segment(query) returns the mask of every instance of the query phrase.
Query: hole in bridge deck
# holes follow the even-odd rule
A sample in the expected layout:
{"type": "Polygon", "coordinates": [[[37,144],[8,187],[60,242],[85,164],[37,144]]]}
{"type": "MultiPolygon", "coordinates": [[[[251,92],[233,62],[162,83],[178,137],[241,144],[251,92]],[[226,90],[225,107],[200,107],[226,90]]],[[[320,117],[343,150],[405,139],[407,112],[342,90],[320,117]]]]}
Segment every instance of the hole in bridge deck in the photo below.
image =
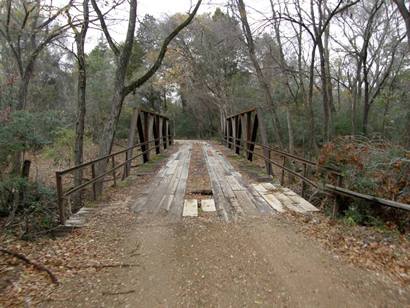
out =
{"type": "Polygon", "coordinates": [[[212,196],[213,194],[212,190],[208,189],[203,189],[205,190],[195,190],[188,192],[192,195],[207,196],[212,196]]]}

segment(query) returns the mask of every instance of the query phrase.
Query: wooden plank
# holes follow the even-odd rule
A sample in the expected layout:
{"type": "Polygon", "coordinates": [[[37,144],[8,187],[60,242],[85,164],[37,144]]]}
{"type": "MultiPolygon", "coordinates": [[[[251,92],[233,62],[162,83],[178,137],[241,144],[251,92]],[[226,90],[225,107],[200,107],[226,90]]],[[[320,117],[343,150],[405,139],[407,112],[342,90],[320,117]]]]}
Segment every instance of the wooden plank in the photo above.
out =
{"type": "Polygon", "coordinates": [[[188,175],[189,171],[189,161],[190,163],[192,144],[188,143],[184,148],[183,155],[181,156],[181,160],[183,164],[181,170],[182,168],[180,175],[177,186],[175,191],[173,200],[171,204],[170,211],[174,215],[179,218],[182,216],[183,209],[183,205],[187,182],[188,175]]]}
{"type": "Polygon", "coordinates": [[[278,189],[278,187],[277,187],[271,183],[265,182],[267,183],[261,183],[261,184],[266,190],[270,191],[274,191],[278,189]]]}
{"type": "Polygon", "coordinates": [[[178,157],[175,155],[172,160],[167,163],[167,170],[159,183],[156,185],[147,202],[149,206],[149,212],[154,213],[158,212],[161,208],[162,205],[165,200],[165,195],[169,194],[170,187],[173,180],[177,175],[175,171],[177,168],[180,161],[174,160],[178,157]],[[172,172],[168,174],[169,170],[172,172]]]}
{"type": "Polygon", "coordinates": [[[172,155],[170,159],[165,166],[163,166],[153,181],[148,187],[145,192],[144,195],[138,198],[133,207],[136,212],[140,212],[146,210],[153,212],[158,211],[162,204],[162,196],[168,192],[170,183],[174,175],[165,175],[170,165],[174,164],[177,154],[184,150],[182,146],[178,151],[178,152],[172,155]]]}
{"type": "Polygon", "coordinates": [[[269,203],[263,198],[261,193],[258,192],[252,184],[248,188],[253,197],[260,205],[262,207],[266,209],[270,209],[271,212],[275,212],[274,211],[269,203]]]}
{"type": "Polygon", "coordinates": [[[202,211],[207,212],[215,212],[216,210],[214,199],[205,199],[201,200],[201,207],[202,211]]]}
{"type": "Polygon", "coordinates": [[[251,199],[249,195],[244,191],[235,191],[234,193],[241,208],[244,209],[244,212],[251,215],[258,215],[259,213],[254,203],[251,199]]]}
{"type": "Polygon", "coordinates": [[[262,196],[273,209],[277,211],[282,213],[286,211],[281,202],[272,194],[263,194],[262,196]]]}
{"type": "Polygon", "coordinates": [[[307,211],[319,211],[319,209],[318,209],[309,202],[300,196],[290,189],[286,188],[282,188],[284,194],[294,201],[307,211]]]}
{"type": "Polygon", "coordinates": [[[210,179],[216,206],[217,212],[220,217],[227,222],[230,221],[230,215],[228,215],[228,201],[224,195],[216,174],[211,164],[209,155],[208,154],[209,145],[205,143],[202,147],[207,167],[208,172],[210,179]]]}
{"type": "Polygon", "coordinates": [[[198,215],[198,203],[197,199],[186,199],[184,203],[183,212],[182,216],[185,217],[197,217],[198,215]]]}
{"type": "Polygon", "coordinates": [[[293,200],[281,192],[280,191],[276,191],[274,194],[275,197],[286,207],[290,210],[301,213],[306,213],[307,211],[299,206],[296,206],[293,200]]]}
{"type": "Polygon", "coordinates": [[[267,194],[268,192],[265,187],[261,184],[251,184],[252,187],[258,192],[263,195],[263,194],[267,194]]]}
{"type": "Polygon", "coordinates": [[[172,163],[167,166],[167,171],[166,169],[165,175],[171,175],[175,173],[178,163],[178,161],[174,161],[176,160],[172,161],[172,163]]]}
{"type": "Polygon", "coordinates": [[[243,217],[244,216],[244,212],[240,205],[239,204],[237,199],[236,198],[232,198],[230,201],[231,206],[235,215],[233,216],[234,220],[238,220],[239,217],[243,217]]]}
{"type": "Polygon", "coordinates": [[[226,181],[230,186],[233,191],[237,191],[239,190],[244,191],[245,189],[245,187],[240,184],[236,179],[234,176],[226,176],[225,179],[226,181]]]}

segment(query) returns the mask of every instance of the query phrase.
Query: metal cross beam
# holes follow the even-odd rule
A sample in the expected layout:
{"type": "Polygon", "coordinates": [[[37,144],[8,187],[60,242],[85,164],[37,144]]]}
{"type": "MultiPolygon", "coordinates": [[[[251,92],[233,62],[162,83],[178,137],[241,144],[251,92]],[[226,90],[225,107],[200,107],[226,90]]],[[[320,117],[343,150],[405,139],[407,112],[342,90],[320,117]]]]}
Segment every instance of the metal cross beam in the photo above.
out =
{"type": "MultiPolygon", "coordinates": [[[[128,148],[131,148],[127,153],[127,157],[132,157],[132,148],[136,143],[141,143],[141,151],[143,153],[143,163],[149,161],[150,157],[149,143],[154,141],[156,154],[160,154],[163,149],[167,149],[167,147],[173,143],[173,139],[171,125],[169,118],[161,114],[140,108],[134,108],[128,135],[128,148]],[[138,133],[139,142],[136,142],[136,133],[138,133]]],[[[124,175],[128,177],[132,163],[128,163],[125,167],[124,175]]]]}
{"type": "MultiPolygon", "coordinates": [[[[244,151],[246,156],[249,161],[253,161],[256,140],[259,132],[259,134],[262,144],[268,146],[266,128],[263,121],[261,110],[257,108],[253,108],[230,116],[226,118],[224,130],[224,138],[228,147],[233,149],[236,154],[240,154],[241,150],[244,151]]],[[[266,170],[269,175],[272,175],[272,164],[267,160],[265,160],[266,170]]],[[[265,150],[264,151],[265,157],[270,158],[270,152],[265,150]]]]}

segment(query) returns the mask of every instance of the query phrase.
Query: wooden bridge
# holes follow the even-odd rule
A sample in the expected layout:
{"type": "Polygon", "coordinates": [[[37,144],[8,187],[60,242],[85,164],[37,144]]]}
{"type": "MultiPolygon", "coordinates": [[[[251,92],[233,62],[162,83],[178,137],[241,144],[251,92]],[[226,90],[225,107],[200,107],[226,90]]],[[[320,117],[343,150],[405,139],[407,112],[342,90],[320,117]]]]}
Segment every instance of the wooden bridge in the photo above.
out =
{"type": "MultiPolygon", "coordinates": [[[[189,140],[173,140],[171,120],[161,115],[143,110],[135,110],[126,148],[108,155],[56,173],[61,224],[70,229],[87,226],[73,234],[85,238],[90,247],[106,247],[104,253],[109,261],[106,270],[89,271],[89,280],[97,283],[85,285],[82,279],[74,279],[75,292],[70,291],[63,297],[68,306],[197,307],[277,306],[282,307],[327,307],[406,306],[410,299],[407,293],[397,289],[374,274],[340,262],[303,231],[313,229],[332,234],[332,229],[322,229],[322,215],[316,214],[317,208],[308,201],[308,197],[319,193],[333,196],[335,213],[343,204],[343,197],[355,197],[382,206],[409,209],[408,205],[353,192],[343,187],[343,175],[337,170],[320,166],[315,162],[273,147],[267,141],[261,114],[256,108],[227,117],[223,138],[219,141],[189,140]],[[70,199],[81,191],[84,199],[96,199],[96,204],[87,202],[81,207],[70,199]],[[83,170],[83,183],[74,187],[70,173],[83,170]],[[96,165],[105,160],[108,165],[106,172],[96,175],[96,165]],[[127,180],[127,185],[114,190],[108,189],[122,180],[127,180]],[[101,196],[95,186],[103,181],[104,188],[101,196]],[[302,220],[292,216],[309,215],[302,220]]],[[[76,261],[83,267],[99,265],[93,254],[87,262],[83,260],[84,256],[76,252],[76,261]]]]}
{"type": "Polygon", "coordinates": [[[344,197],[357,198],[387,206],[410,210],[409,205],[361,194],[343,188],[343,175],[335,168],[321,167],[317,163],[272,147],[268,144],[266,130],[260,113],[256,108],[228,117],[225,123],[223,143],[238,155],[242,155],[249,161],[259,158],[265,165],[267,177],[262,182],[249,179],[239,172],[213,143],[205,141],[174,141],[170,122],[168,118],[162,115],[137,108],[132,117],[127,148],[92,161],[56,173],[58,200],[60,211],[60,222],[67,226],[80,226],[84,224],[86,216],[92,211],[88,208],[72,209],[70,196],[91,187],[91,196],[95,201],[100,197],[96,188],[98,182],[111,182],[116,186],[117,180],[127,178],[133,168],[149,161],[154,153],[159,154],[167,150],[172,145],[172,153],[166,163],[152,179],[151,184],[139,198],[133,202],[132,209],[140,213],[165,214],[175,220],[188,216],[214,215],[227,222],[234,221],[246,217],[269,215],[291,211],[302,213],[313,212],[319,210],[304,198],[309,188],[335,196],[334,213],[339,210],[344,197]],[[201,177],[209,177],[210,186],[205,195],[187,192],[193,145],[197,148],[206,167],[201,177]],[[90,177],[80,185],[65,189],[69,184],[68,174],[81,170],[90,177]],[[286,187],[286,174],[301,181],[300,194],[286,187]],[[111,166],[104,173],[96,175],[95,166],[102,161],[111,161],[111,166]],[[318,183],[317,173],[327,173],[328,183],[318,183]]]}

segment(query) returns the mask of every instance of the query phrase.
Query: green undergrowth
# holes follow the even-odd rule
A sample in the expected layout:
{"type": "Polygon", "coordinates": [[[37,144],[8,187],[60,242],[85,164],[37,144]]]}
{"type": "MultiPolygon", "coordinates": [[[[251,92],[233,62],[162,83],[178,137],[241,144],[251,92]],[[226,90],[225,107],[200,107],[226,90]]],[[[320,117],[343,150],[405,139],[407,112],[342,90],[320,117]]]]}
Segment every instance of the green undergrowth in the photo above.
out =
{"type": "Polygon", "coordinates": [[[168,157],[166,154],[161,153],[161,154],[151,156],[149,161],[145,163],[140,165],[136,168],[136,172],[150,172],[154,171],[158,163],[162,161],[168,157]]]}
{"type": "Polygon", "coordinates": [[[54,189],[45,186],[39,183],[31,182],[24,178],[18,177],[11,177],[0,182],[0,217],[8,231],[23,239],[30,239],[36,234],[52,228],[56,226],[57,218],[56,195],[54,189]]]}

